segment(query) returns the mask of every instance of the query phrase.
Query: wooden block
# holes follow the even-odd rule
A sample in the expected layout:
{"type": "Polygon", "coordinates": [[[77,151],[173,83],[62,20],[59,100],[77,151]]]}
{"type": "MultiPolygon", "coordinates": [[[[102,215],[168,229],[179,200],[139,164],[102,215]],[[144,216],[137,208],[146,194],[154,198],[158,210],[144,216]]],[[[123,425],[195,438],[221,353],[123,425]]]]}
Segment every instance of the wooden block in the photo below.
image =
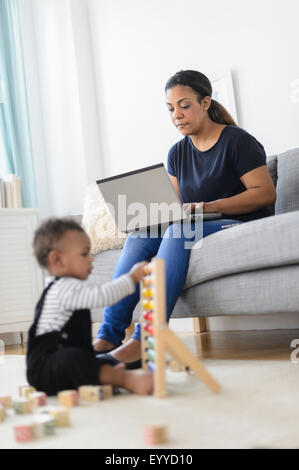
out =
{"type": "Polygon", "coordinates": [[[54,417],[54,422],[55,426],[59,427],[63,427],[70,426],[70,418],[69,409],[61,406],[62,407],[58,407],[49,410],[49,414],[54,417]]]}
{"type": "Polygon", "coordinates": [[[32,413],[33,408],[32,403],[28,398],[21,397],[13,400],[13,407],[17,415],[18,414],[27,414],[32,413]]]}
{"type": "Polygon", "coordinates": [[[100,388],[100,400],[108,399],[112,397],[113,395],[113,390],[111,385],[102,385],[98,388],[100,388]]]}
{"type": "Polygon", "coordinates": [[[61,406],[71,407],[78,406],[79,404],[79,394],[77,390],[66,390],[59,392],[58,395],[59,402],[61,406]]]}
{"type": "Polygon", "coordinates": [[[83,386],[79,387],[79,394],[80,400],[82,400],[88,402],[94,403],[99,401],[101,395],[100,386],[93,386],[89,385],[91,386],[83,386]]]}
{"type": "Polygon", "coordinates": [[[4,421],[4,420],[6,413],[6,408],[2,405],[0,405],[0,422],[4,421]]]}
{"type": "Polygon", "coordinates": [[[146,444],[150,445],[161,444],[166,442],[167,440],[167,430],[166,426],[150,426],[150,425],[145,427],[145,431],[144,435],[146,444]]]}
{"type": "Polygon", "coordinates": [[[33,439],[33,427],[31,423],[26,423],[28,424],[22,423],[24,424],[19,424],[14,426],[13,428],[15,440],[22,443],[30,441],[33,439]]]}
{"type": "Polygon", "coordinates": [[[6,408],[11,408],[12,406],[12,397],[10,396],[0,396],[0,405],[4,406],[6,408]]]}
{"type": "Polygon", "coordinates": [[[32,403],[33,407],[46,406],[47,404],[47,397],[46,393],[42,392],[32,392],[34,393],[30,393],[28,398],[32,403]]]}
{"type": "Polygon", "coordinates": [[[54,416],[44,415],[41,414],[34,417],[32,424],[33,437],[36,439],[37,438],[41,438],[47,435],[53,435],[55,432],[55,427],[54,416]]]}
{"type": "Polygon", "coordinates": [[[37,390],[33,387],[28,385],[22,385],[18,387],[19,392],[19,396],[22,397],[28,398],[30,393],[32,393],[36,391],[37,390]]]}
{"type": "Polygon", "coordinates": [[[29,384],[25,384],[18,386],[18,393],[20,397],[24,396],[22,394],[22,389],[29,386],[27,385],[29,384]]]}
{"type": "Polygon", "coordinates": [[[44,421],[43,425],[44,429],[44,434],[47,435],[51,435],[55,434],[55,420],[53,416],[48,416],[44,415],[44,421]]]}

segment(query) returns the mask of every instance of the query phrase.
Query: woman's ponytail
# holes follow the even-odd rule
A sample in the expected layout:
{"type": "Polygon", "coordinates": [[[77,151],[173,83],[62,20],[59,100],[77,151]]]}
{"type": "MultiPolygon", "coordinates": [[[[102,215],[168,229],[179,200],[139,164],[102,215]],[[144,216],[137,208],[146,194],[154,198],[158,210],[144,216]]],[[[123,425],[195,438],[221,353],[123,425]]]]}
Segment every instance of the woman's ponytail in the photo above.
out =
{"type": "Polygon", "coordinates": [[[213,99],[211,99],[211,104],[208,110],[208,112],[210,119],[216,123],[237,126],[237,125],[232,117],[228,111],[217,101],[213,99]]]}
{"type": "MultiPolygon", "coordinates": [[[[209,79],[205,75],[200,72],[191,70],[184,70],[177,72],[174,76],[170,77],[166,84],[165,92],[175,86],[187,86],[191,88],[198,96],[198,101],[200,102],[206,96],[212,97],[212,86],[209,79]]],[[[234,120],[230,114],[220,103],[213,99],[211,99],[211,104],[208,110],[208,114],[211,120],[219,124],[224,124],[237,126],[234,120]]]]}

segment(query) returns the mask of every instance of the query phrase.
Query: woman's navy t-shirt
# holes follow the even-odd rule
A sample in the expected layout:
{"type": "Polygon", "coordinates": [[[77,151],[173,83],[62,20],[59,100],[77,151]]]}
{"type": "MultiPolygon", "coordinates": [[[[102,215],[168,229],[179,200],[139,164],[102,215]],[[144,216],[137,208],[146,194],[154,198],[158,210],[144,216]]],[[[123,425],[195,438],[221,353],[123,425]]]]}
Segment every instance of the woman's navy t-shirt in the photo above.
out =
{"type": "MultiPolygon", "coordinates": [[[[210,202],[219,199],[227,198],[241,193],[247,189],[240,180],[241,176],[258,167],[266,165],[266,155],[263,146],[250,134],[237,126],[227,125],[222,131],[217,143],[208,150],[201,152],[193,145],[191,138],[187,136],[173,146],[170,150],[168,156],[168,173],[177,178],[181,198],[183,203],[194,202],[210,202]]],[[[269,206],[256,211],[244,214],[228,216],[238,220],[247,221],[272,215],[269,206]]]]}

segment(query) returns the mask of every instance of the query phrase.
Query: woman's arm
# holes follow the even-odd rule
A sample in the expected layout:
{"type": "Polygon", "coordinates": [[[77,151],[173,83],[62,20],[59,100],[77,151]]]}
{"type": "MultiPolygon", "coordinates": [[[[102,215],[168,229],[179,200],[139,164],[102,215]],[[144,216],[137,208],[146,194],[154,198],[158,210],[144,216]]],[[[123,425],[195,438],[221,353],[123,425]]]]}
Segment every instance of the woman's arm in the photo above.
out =
{"type": "Polygon", "coordinates": [[[169,174],[168,175],[177,193],[180,200],[181,200],[181,196],[180,195],[178,183],[177,178],[169,174]]]}
{"type": "MultiPolygon", "coordinates": [[[[168,175],[177,193],[180,200],[181,200],[177,178],[169,174],[168,175]]],[[[192,212],[195,208],[196,207],[196,203],[184,203],[183,205],[184,209],[187,213],[187,214],[192,212]]],[[[202,204],[201,202],[200,204],[202,204]]]]}
{"type": "Polygon", "coordinates": [[[246,189],[245,191],[237,195],[227,198],[220,199],[210,202],[203,202],[203,213],[219,212],[232,215],[236,214],[249,213],[275,203],[276,197],[276,193],[274,185],[266,165],[263,165],[243,175],[240,179],[246,189]]]}

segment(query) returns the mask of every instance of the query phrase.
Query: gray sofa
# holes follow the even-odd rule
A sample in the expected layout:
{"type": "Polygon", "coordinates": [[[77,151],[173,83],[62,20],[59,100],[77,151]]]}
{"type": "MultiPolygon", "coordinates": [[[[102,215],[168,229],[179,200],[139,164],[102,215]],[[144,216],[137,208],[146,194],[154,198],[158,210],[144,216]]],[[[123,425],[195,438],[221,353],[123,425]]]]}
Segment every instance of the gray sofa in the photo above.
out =
{"type": "MultiPolygon", "coordinates": [[[[277,198],[273,212],[274,216],[249,222],[212,234],[204,239],[202,248],[191,251],[190,263],[185,286],[173,312],[172,318],[235,315],[247,315],[294,312],[299,314],[299,148],[274,156],[268,157],[267,164],[277,192],[277,198]]],[[[91,276],[101,283],[111,280],[121,250],[110,250],[95,255],[94,268],[91,276]]],[[[92,310],[92,318],[94,322],[101,322],[103,309],[92,310]]],[[[133,319],[138,320],[140,315],[139,303],[134,311],[133,319]]]]}

